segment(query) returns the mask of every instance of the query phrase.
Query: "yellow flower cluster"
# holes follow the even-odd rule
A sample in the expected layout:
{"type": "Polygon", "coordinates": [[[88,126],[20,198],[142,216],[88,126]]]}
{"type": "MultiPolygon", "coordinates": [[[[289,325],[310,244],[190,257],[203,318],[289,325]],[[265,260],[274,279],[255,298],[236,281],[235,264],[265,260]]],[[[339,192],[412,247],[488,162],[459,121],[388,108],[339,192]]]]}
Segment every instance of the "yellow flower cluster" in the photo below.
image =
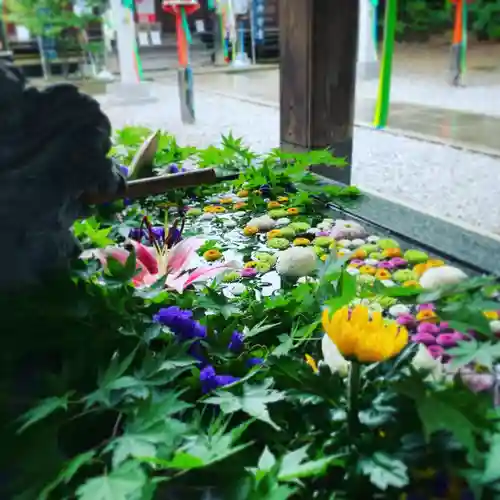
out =
{"type": "Polygon", "coordinates": [[[408,331],[394,321],[388,321],[384,320],[381,313],[377,312],[372,313],[371,318],[367,307],[359,305],[350,310],[347,306],[340,309],[331,317],[329,311],[325,309],[322,316],[322,324],[326,333],[336,346],[342,355],[347,358],[354,358],[358,361],[364,363],[380,362],[396,356],[408,343],[408,331]]]}

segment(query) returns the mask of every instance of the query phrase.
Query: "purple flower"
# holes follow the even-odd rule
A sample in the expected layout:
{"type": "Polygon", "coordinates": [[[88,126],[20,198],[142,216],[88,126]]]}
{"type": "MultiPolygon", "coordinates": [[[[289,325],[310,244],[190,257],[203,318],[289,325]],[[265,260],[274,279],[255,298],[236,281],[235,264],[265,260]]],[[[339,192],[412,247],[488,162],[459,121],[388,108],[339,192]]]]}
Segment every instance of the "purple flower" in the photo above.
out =
{"type": "Polygon", "coordinates": [[[327,231],[318,231],[316,234],[316,236],[329,236],[330,233],[327,231]]]}
{"type": "Polygon", "coordinates": [[[400,257],[395,257],[389,260],[393,267],[403,267],[407,265],[408,263],[406,260],[400,257]]]}
{"type": "Polygon", "coordinates": [[[151,228],[151,232],[154,237],[158,240],[163,241],[164,239],[165,234],[165,230],[163,226],[156,226],[151,228]]]}
{"type": "Polygon", "coordinates": [[[231,339],[228,345],[228,349],[231,351],[236,352],[241,352],[244,346],[244,338],[243,334],[237,331],[234,331],[231,336],[231,339]]]}
{"type": "Polygon", "coordinates": [[[256,269],[252,268],[245,268],[240,271],[241,278],[242,277],[247,278],[251,278],[256,276],[258,272],[257,271],[256,269]]]}
{"type": "Polygon", "coordinates": [[[417,329],[417,333],[423,333],[427,334],[436,335],[440,333],[440,328],[436,325],[432,323],[428,322],[423,322],[418,325],[417,329]]]}
{"type": "Polygon", "coordinates": [[[438,345],[432,345],[427,347],[428,351],[434,359],[440,358],[445,354],[444,351],[443,347],[442,347],[438,345]]]}
{"type": "Polygon", "coordinates": [[[146,235],[144,230],[140,228],[131,228],[129,232],[129,238],[134,239],[132,240],[138,241],[140,242],[145,235],[146,235]]]}
{"type": "Polygon", "coordinates": [[[427,345],[432,345],[436,343],[436,338],[432,335],[428,333],[417,333],[417,334],[411,336],[413,342],[421,343],[427,345]]]}
{"type": "Polygon", "coordinates": [[[412,314],[408,313],[405,313],[401,314],[397,317],[396,322],[400,325],[410,327],[414,326],[416,324],[416,320],[414,316],[412,314]]]}
{"type": "Polygon", "coordinates": [[[128,167],[124,166],[125,165],[120,165],[119,168],[122,174],[126,177],[128,177],[129,173],[129,171],[128,167]]]}
{"type": "Polygon", "coordinates": [[[165,241],[167,248],[171,248],[182,240],[182,232],[178,228],[173,226],[169,229],[167,237],[165,241]]]}
{"type": "Polygon", "coordinates": [[[430,310],[435,311],[435,305],[431,303],[427,303],[425,304],[421,304],[417,306],[417,311],[430,310]]]}
{"type": "Polygon", "coordinates": [[[463,339],[463,336],[457,332],[453,333],[451,333],[439,334],[436,338],[436,343],[439,345],[443,346],[445,348],[449,347],[453,347],[457,345],[458,341],[463,339]]]}
{"type": "Polygon", "coordinates": [[[362,265],[364,264],[364,260],[360,259],[353,259],[348,263],[356,265],[362,265]]]}
{"type": "Polygon", "coordinates": [[[205,338],[207,334],[206,327],[202,325],[197,321],[192,318],[192,312],[187,310],[182,310],[176,306],[172,306],[167,308],[163,308],[152,318],[156,321],[170,328],[172,332],[176,334],[181,340],[186,340],[200,338],[205,338]]]}
{"type": "Polygon", "coordinates": [[[490,373],[477,373],[473,370],[469,368],[460,368],[460,374],[462,381],[466,384],[468,388],[474,392],[480,392],[491,389],[494,383],[494,376],[490,373]]]}
{"type": "Polygon", "coordinates": [[[450,329],[449,324],[448,322],[444,321],[443,321],[439,323],[439,327],[441,331],[447,330],[450,329]]]}
{"type": "Polygon", "coordinates": [[[379,262],[377,267],[381,269],[386,269],[390,270],[394,268],[394,266],[392,262],[390,261],[383,261],[379,262]]]}
{"type": "Polygon", "coordinates": [[[168,173],[173,174],[178,173],[180,170],[177,164],[175,163],[173,163],[169,165],[168,169],[168,173]]]}
{"type": "Polygon", "coordinates": [[[234,383],[240,379],[238,377],[234,377],[230,375],[217,375],[213,366],[208,365],[200,371],[200,376],[199,376],[202,387],[202,391],[205,393],[212,391],[220,387],[234,383]]]}
{"type": "Polygon", "coordinates": [[[256,366],[263,364],[264,364],[264,359],[257,357],[252,357],[247,360],[247,366],[251,367],[256,366]]]}

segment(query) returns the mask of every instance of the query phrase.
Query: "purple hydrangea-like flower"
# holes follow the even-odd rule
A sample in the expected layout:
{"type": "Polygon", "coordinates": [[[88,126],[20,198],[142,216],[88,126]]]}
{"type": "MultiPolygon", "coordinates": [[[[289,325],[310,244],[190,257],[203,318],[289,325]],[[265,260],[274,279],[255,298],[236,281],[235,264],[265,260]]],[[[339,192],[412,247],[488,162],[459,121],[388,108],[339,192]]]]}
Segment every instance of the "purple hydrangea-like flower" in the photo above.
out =
{"type": "Polygon", "coordinates": [[[427,345],[431,345],[436,344],[436,338],[432,335],[428,333],[418,333],[414,335],[413,334],[411,338],[413,342],[421,343],[427,345]]]}
{"type": "Polygon", "coordinates": [[[405,267],[408,263],[406,260],[400,257],[395,257],[389,260],[391,261],[388,261],[392,264],[393,268],[400,267],[405,267]]]}
{"type": "Polygon", "coordinates": [[[436,338],[436,343],[439,345],[443,346],[444,348],[453,347],[457,345],[458,341],[463,340],[464,336],[458,332],[453,332],[455,333],[449,333],[439,334],[436,338]]]}
{"type": "Polygon", "coordinates": [[[416,320],[414,316],[410,313],[405,313],[401,314],[397,317],[396,322],[400,325],[404,326],[409,327],[415,326],[416,322],[416,320]]]}
{"type": "Polygon", "coordinates": [[[197,321],[192,318],[192,312],[188,310],[183,310],[176,306],[169,306],[171,307],[161,309],[153,318],[156,321],[168,327],[182,340],[187,340],[201,338],[205,338],[207,334],[206,327],[202,325],[197,321]]]}
{"type": "Polygon", "coordinates": [[[417,306],[417,311],[421,311],[428,310],[435,311],[435,305],[431,303],[425,303],[417,306]]]}
{"type": "Polygon", "coordinates": [[[247,278],[251,278],[256,276],[258,272],[257,271],[256,269],[252,268],[245,268],[240,271],[241,278],[242,277],[247,278]]]}
{"type": "Polygon", "coordinates": [[[244,338],[243,334],[237,331],[234,331],[231,336],[231,339],[228,345],[228,349],[233,352],[237,353],[242,351],[244,346],[244,338]]]}
{"type": "Polygon", "coordinates": [[[213,366],[208,365],[200,371],[200,376],[199,376],[202,387],[202,391],[205,393],[212,391],[216,389],[236,382],[241,379],[234,377],[230,375],[217,375],[215,370],[213,366]]]}
{"type": "Polygon", "coordinates": [[[380,262],[379,262],[377,267],[381,269],[384,269],[391,270],[395,267],[393,263],[390,261],[382,261],[380,262]]]}
{"type": "Polygon", "coordinates": [[[441,331],[440,327],[437,326],[437,325],[430,322],[423,322],[418,325],[417,329],[417,333],[422,333],[434,335],[438,335],[441,331]]]}
{"type": "Polygon", "coordinates": [[[441,358],[445,353],[443,347],[442,347],[438,345],[432,345],[427,347],[428,351],[434,359],[441,358]]]}
{"type": "Polygon", "coordinates": [[[122,174],[126,177],[128,177],[129,173],[129,169],[128,167],[124,165],[120,165],[119,168],[122,174]]]}

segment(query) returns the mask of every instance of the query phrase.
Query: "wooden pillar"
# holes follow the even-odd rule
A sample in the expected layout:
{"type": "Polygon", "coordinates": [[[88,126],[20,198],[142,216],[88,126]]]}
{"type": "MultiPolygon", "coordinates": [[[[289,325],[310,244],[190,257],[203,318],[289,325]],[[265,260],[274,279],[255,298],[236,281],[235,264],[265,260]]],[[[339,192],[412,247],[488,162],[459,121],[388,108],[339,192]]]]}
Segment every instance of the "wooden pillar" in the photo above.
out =
{"type": "Polygon", "coordinates": [[[282,149],[289,151],[306,151],[312,149],[331,148],[335,156],[346,158],[348,165],[341,170],[319,165],[312,168],[315,171],[345,184],[350,184],[352,152],[358,29],[359,0],[279,0],[280,40],[280,129],[282,149]]]}

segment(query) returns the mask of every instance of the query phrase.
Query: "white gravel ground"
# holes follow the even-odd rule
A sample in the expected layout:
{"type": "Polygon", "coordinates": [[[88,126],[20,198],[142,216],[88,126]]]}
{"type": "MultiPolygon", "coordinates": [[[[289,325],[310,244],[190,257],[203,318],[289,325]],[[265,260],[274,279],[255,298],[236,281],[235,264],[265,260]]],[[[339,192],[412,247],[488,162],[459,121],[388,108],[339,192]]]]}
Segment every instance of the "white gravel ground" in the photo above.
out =
{"type": "MultiPolygon", "coordinates": [[[[465,222],[471,226],[498,233],[500,229],[500,160],[489,156],[455,149],[445,146],[402,137],[366,128],[355,128],[354,140],[353,183],[359,186],[402,201],[408,205],[429,213],[465,222]]],[[[100,99],[115,128],[132,123],[165,129],[176,135],[180,143],[204,146],[218,142],[220,134],[232,131],[234,135],[245,137],[247,143],[256,150],[263,152],[279,145],[279,110],[275,107],[263,106],[201,91],[196,92],[195,100],[197,119],[196,125],[183,125],[180,118],[177,88],[171,85],[151,84],[151,92],[159,98],[157,102],[117,105],[107,96],[100,99]]],[[[500,109],[500,98],[497,103],[500,109]]]]}

